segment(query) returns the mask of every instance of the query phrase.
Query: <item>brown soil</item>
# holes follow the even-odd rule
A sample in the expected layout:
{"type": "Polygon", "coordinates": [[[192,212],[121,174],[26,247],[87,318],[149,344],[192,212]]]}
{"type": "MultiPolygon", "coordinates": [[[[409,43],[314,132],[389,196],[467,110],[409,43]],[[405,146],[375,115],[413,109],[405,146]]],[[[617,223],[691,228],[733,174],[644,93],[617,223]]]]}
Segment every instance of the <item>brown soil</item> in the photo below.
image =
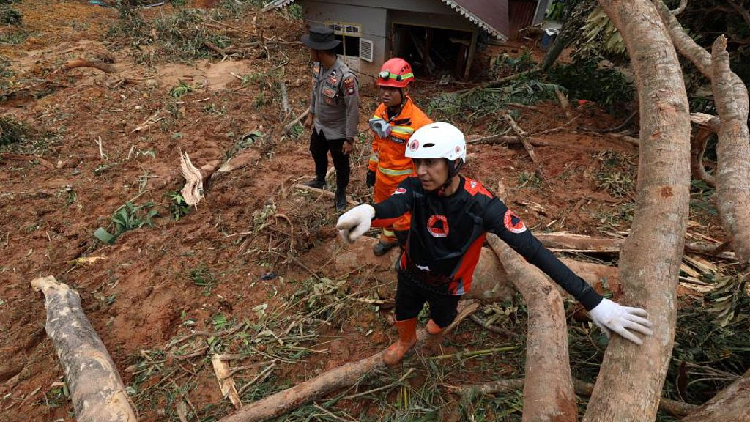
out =
{"type": "MultiPolygon", "coordinates": [[[[268,71],[277,64],[265,58],[204,60],[188,64],[160,64],[150,67],[134,62],[129,49],[110,44],[104,34],[118,19],[116,10],[78,1],[25,0],[14,6],[21,10],[30,36],[20,45],[0,47],[0,54],[10,59],[18,94],[1,103],[2,112],[48,135],[47,140],[26,143],[0,153],[0,280],[0,421],[73,421],[70,401],[52,402],[55,383],[64,379],[55,351],[44,331],[45,313],[42,296],[32,291],[29,282],[36,277],[51,274],[80,291],[84,310],[114,359],[127,386],[141,375],[131,367],[168,343],[195,330],[215,330],[217,314],[251,326],[264,318],[255,306],[267,303],[266,314],[287,312],[303,282],[311,278],[309,271],[337,281],[348,275],[335,267],[329,250],[336,250],[332,200],[296,193],[290,186],[313,175],[305,136],[281,139],[280,128],[303,110],[308,94],[307,52],[295,44],[284,48],[289,60],[283,73],[293,113],[283,115],[279,98],[258,106],[263,82],[242,83],[239,76],[268,71]],[[206,199],[178,221],[170,218],[168,191],[180,190],[179,150],[188,152],[197,167],[225,158],[243,136],[257,130],[264,134],[247,147],[258,158],[249,166],[215,177],[207,187],[206,199]],[[128,200],[140,205],[152,200],[160,215],[153,226],[126,232],[112,246],[100,243],[91,235],[99,226],[111,229],[110,216],[128,200]],[[55,73],[63,62],[80,57],[108,57],[120,70],[109,75],[88,67],[55,73]],[[169,95],[180,80],[194,88],[178,99],[169,95]],[[211,273],[215,281],[209,287],[196,285],[196,275],[211,273]],[[139,132],[134,129],[155,115],[162,120],[139,132]],[[75,259],[96,256],[105,258],[90,264],[75,259]],[[263,209],[274,210],[261,230],[263,209]],[[260,278],[269,272],[276,276],[268,280],[260,278]]],[[[546,180],[533,180],[534,168],[523,148],[480,145],[471,147],[467,174],[481,180],[493,191],[502,184],[506,200],[532,228],[608,236],[628,229],[624,216],[633,188],[622,197],[612,196],[596,182],[598,173],[618,171],[634,180],[638,149],[613,137],[576,133],[577,128],[607,128],[619,123],[591,105],[573,111],[580,118],[565,130],[542,136],[551,145],[535,149],[545,165],[546,180]]],[[[366,356],[387,345],[394,335],[385,315],[362,305],[365,312],[318,330],[315,342],[302,344],[315,351],[299,361],[281,362],[275,378],[295,382],[342,363],[366,356]]],[[[199,411],[223,402],[205,353],[194,359],[176,359],[189,368],[159,386],[159,377],[147,377],[140,388],[190,384],[186,400],[199,411]]],[[[518,123],[531,134],[568,122],[557,104],[547,103],[534,110],[523,110],[518,123]]],[[[257,14],[257,26],[285,41],[295,41],[303,31],[301,25],[276,13],[257,14]]],[[[350,275],[351,292],[377,288],[382,297],[392,297],[392,286],[376,278],[367,265],[350,275]]],[[[369,193],[364,186],[365,143],[356,150],[351,193],[356,200],[367,200],[369,193]]],[[[166,420],[164,407],[175,408],[166,398],[155,403],[136,397],[141,421],[166,420]]],[[[487,377],[486,370],[471,361],[455,383],[487,377]]],[[[375,105],[374,91],[366,89],[361,113],[363,123],[375,105]]],[[[413,94],[418,100],[433,91],[435,87],[417,84],[413,94]]],[[[469,331],[459,331],[452,344],[460,344],[473,338],[469,331]]],[[[703,234],[721,238],[720,228],[711,225],[703,234]]],[[[342,403],[353,414],[361,403],[342,403]]],[[[231,408],[223,403],[216,412],[226,414],[231,408]]],[[[207,343],[185,341],[196,348],[207,343]]],[[[362,415],[376,411],[366,405],[362,415]]]]}

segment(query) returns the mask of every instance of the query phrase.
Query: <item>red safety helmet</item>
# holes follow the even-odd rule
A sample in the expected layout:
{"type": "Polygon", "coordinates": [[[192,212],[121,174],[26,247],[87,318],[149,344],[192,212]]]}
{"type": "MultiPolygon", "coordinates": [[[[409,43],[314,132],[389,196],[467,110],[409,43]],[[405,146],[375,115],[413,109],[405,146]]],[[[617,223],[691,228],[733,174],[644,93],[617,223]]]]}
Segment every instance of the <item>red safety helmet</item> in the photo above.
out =
{"type": "Polygon", "coordinates": [[[378,75],[377,82],[377,86],[384,86],[401,88],[405,87],[414,80],[414,76],[411,65],[401,58],[392,58],[384,63],[378,75]]]}

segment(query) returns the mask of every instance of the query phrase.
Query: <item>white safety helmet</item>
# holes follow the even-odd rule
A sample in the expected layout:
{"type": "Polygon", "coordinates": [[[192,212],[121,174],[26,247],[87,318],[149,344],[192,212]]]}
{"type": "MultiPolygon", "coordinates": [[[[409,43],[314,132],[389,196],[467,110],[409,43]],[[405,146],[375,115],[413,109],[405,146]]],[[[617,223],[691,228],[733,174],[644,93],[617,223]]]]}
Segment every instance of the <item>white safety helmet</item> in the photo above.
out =
{"type": "Polygon", "coordinates": [[[463,134],[457,127],[445,122],[437,122],[423,126],[413,133],[408,142],[406,147],[405,156],[412,159],[429,158],[443,158],[447,160],[449,173],[447,179],[443,185],[443,188],[447,188],[463,166],[466,160],[466,142],[463,134]]]}
{"type": "Polygon", "coordinates": [[[459,159],[464,163],[466,159],[466,142],[463,134],[457,127],[445,122],[437,122],[423,126],[413,133],[408,142],[406,147],[405,156],[409,158],[444,158],[450,161],[454,161],[459,159]]]}

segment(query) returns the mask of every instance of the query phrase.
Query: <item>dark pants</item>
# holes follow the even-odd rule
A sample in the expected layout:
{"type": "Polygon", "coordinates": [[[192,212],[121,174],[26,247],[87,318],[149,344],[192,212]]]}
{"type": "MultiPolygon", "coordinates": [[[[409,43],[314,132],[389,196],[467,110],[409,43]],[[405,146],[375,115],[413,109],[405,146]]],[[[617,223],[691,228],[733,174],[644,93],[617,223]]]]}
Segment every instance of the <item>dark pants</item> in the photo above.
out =
{"type": "Polygon", "coordinates": [[[327,172],[328,164],[328,151],[330,150],[336,172],[336,179],[337,190],[343,191],[348,186],[350,171],[350,165],[349,156],[343,153],[343,144],[346,139],[339,139],[327,140],[322,132],[318,133],[316,129],[313,129],[311,137],[310,150],[315,163],[316,175],[319,180],[324,178],[327,172]]]}
{"type": "Polygon", "coordinates": [[[436,324],[442,328],[447,327],[454,320],[457,315],[457,306],[461,296],[453,295],[448,295],[430,291],[420,286],[405,271],[399,271],[396,298],[396,320],[400,321],[417,317],[421,311],[426,301],[430,307],[430,317],[434,320],[436,324]]]}

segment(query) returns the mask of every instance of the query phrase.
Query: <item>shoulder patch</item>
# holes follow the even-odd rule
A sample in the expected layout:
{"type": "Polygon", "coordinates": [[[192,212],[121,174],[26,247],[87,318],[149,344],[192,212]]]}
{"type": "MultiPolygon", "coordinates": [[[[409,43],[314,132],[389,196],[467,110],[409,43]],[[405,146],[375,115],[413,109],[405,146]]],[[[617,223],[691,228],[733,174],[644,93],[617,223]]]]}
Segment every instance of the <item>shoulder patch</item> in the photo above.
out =
{"type": "Polygon", "coordinates": [[[486,189],[483,186],[480,182],[467,178],[466,177],[464,187],[467,192],[473,196],[479,193],[491,198],[494,196],[486,189]]]}
{"type": "Polygon", "coordinates": [[[521,219],[515,213],[508,209],[504,216],[504,225],[506,229],[513,233],[519,234],[528,231],[521,219]]]}
{"type": "Polygon", "coordinates": [[[398,187],[394,192],[394,195],[403,194],[404,194],[408,191],[404,188],[402,187],[398,187]]]}
{"type": "Polygon", "coordinates": [[[343,81],[344,87],[344,91],[345,95],[352,95],[356,93],[356,78],[352,75],[346,77],[343,81]]]}

